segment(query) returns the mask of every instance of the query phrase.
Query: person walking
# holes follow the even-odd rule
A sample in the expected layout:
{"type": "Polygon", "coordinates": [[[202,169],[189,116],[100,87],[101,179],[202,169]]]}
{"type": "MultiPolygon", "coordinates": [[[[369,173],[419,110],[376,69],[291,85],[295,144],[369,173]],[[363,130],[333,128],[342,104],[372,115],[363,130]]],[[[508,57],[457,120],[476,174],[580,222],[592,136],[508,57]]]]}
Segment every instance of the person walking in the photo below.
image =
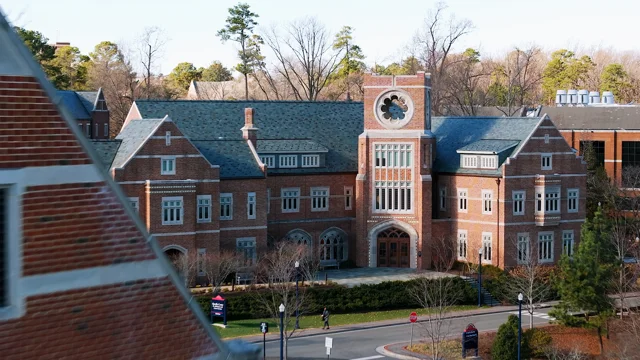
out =
{"type": "Polygon", "coordinates": [[[326,326],[326,329],[330,329],[329,324],[329,316],[330,316],[329,312],[325,306],[323,312],[321,316],[324,323],[323,324],[323,330],[324,330],[326,326]]]}

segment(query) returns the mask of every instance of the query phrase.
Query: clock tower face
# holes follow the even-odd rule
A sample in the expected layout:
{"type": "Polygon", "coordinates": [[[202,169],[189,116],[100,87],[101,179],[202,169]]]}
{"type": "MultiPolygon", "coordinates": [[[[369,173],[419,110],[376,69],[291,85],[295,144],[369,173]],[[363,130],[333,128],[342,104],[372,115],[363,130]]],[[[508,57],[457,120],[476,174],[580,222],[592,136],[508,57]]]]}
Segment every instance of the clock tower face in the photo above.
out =
{"type": "Polygon", "coordinates": [[[399,129],[405,126],[412,118],[414,110],[414,104],[409,94],[401,90],[392,90],[381,93],[376,99],[374,105],[374,111],[376,119],[383,127],[390,129],[399,129]]]}

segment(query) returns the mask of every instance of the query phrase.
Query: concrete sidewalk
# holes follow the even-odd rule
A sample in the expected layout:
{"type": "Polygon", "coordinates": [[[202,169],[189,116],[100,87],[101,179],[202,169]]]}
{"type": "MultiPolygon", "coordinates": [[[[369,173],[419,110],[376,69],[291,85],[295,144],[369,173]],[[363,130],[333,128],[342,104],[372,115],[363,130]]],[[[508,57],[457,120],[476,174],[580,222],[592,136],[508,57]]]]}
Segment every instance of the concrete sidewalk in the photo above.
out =
{"type": "MultiPolygon", "coordinates": [[[[291,338],[299,338],[322,334],[332,334],[350,331],[397,325],[405,324],[409,324],[409,313],[405,319],[398,319],[381,321],[339,326],[332,326],[330,330],[322,330],[321,328],[303,329],[296,331],[291,338]]],[[[475,310],[469,310],[453,312],[447,318],[453,319],[466,317],[476,315],[494,314],[498,313],[509,312],[518,310],[518,306],[497,306],[489,308],[483,308],[475,310]]],[[[243,340],[256,343],[263,341],[263,335],[251,336],[242,337],[243,340]]],[[[279,331],[271,332],[267,335],[266,340],[269,341],[279,340],[279,331]]],[[[538,308],[547,308],[552,306],[558,302],[551,302],[542,305],[538,308]]],[[[418,316],[418,322],[426,321],[426,316],[418,316]]]]}

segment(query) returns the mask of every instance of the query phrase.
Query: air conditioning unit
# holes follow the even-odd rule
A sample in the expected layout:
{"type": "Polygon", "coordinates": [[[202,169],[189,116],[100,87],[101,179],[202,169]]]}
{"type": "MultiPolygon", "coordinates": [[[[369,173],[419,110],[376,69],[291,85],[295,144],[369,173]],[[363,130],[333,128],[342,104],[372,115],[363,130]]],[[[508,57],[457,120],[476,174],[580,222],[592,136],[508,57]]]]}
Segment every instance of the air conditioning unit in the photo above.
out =
{"type": "Polygon", "coordinates": [[[556,100],[555,102],[557,107],[561,107],[566,105],[567,103],[567,94],[566,90],[557,90],[556,95],[556,100]]]}

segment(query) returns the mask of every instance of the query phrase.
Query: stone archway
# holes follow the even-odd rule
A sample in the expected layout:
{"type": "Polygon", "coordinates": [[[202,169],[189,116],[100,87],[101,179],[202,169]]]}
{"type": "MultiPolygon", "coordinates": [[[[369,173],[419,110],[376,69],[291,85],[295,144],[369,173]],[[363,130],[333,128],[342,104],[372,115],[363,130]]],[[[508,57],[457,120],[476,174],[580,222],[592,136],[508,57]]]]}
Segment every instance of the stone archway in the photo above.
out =
{"type": "Polygon", "coordinates": [[[411,225],[397,220],[391,220],[376,225],[370,230],[368,235],[369,247],[369,267],[404,267],[417,268],[417,255],[418,233],[411,225]],[[379,259],[384,259],[384,263],[379,264],[379,259]]]}
{"type": "Polygon", "coordinates": [[[312,239],[311,235],[307,232],[303,230],[299,229],[295,229],[289,232],[288,232],[284,239],[294,244],[301,245],[306,245],[312,248],[312,239]]]}
{"type": "Polygon", "coordinates": [[[187,249],[181,246],[177,245],[168,245],[163,248],[163,252],[169,261],[174,267],[178,273],[182,278],[183,268],[185,267],[183,263],[186,259],[187,253],[187,249]]]}

